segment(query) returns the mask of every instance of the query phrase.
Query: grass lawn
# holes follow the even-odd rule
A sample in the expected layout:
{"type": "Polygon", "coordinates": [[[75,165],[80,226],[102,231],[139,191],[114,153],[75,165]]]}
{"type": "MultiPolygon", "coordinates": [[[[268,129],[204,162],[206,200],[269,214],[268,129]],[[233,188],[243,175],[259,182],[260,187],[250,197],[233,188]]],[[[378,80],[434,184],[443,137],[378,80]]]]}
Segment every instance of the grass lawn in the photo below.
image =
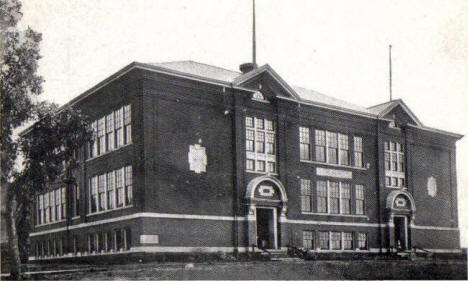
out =
{"type": "Polygon", "coordinates": [[[443,261],[411,261],[403,260],[383,261],[356,260],[352,261],[306,261],[284,262],[273,261],[269,262],[239,262],[204,264],[197,263],[193,264],[179,263],[162,264],[158,263],[115,265],[99,267],[102,271],[86,271],[56,274],[47,273],[42,275],[34,276],[35,279],[60,280],[68,279],[91,280],[144,280],[167,279],[202,279],[209,280],[232,279],[267,279],[271,280],[278,279],[387,279],[457,279],[467,279],[467,266],[466,261],[455,260],[443,261]]]}

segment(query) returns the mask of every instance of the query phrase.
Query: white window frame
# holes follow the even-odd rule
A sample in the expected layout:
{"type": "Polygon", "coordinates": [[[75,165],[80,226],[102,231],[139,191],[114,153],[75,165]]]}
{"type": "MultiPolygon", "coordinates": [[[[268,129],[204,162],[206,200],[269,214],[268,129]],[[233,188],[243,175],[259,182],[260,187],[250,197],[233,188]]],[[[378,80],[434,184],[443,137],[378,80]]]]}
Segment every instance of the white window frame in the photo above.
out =
{"type": "Polygon", "coordinates": [[[275,121],[265,118],[261,118],[249,116],[245,116],[244,120],[245,128],[245,138],[246,168],[246,172],[252,172],[266,174],[277,174],[276,156],[277,146],[277,131],[275,127],[275,121]],[[247,139],[247,131],[253,131],[253,151],[247,150],[247,141],[251,141],[251,139],[247,139]],[[273,153],[269,153],[267,148],[269,139],[268,134],[273,135],[273,153]],[[263,152],[259,152],[257,145],[258,138],[261,133],[263,136],[263,152]],[[247,168],[247,160],[254,160],[253,170],[247,168]],[[275,171],[270,171],[270,163],[274,163],[275,171]],[[260,164],[262,160],[265,164],[263,169],[259,169],[261,165],[260,164]],[[271,122],[271,130],[269,130],[267,124],[269,122],[271,122]],[[262,127],[258,126],[261,122],[262,127]],[[247,125],[251,124],[253,127],[247,125]]]}
{"type": "Polygon", "coordinates": [[[398,142],[388,140],[384,142],[384,156],[385,178],[385,183],[386,187],[393,188],[407,188],[406,176],[405,173],[406,171],[405,154],[403,150],[403,146],[398,142]],[[387,162],[385,158],[386,155],[388,155],[390,164],[390,169],[387,169],[387,162]],[[399,172],[399,168],[402,163],[403,167],[403,170],[399,172]],[[397,161],[393,161],[394,158],[397,161]],[[396,184],[392,183],[396,182],[396,184]],[[387,179],[390,178],[390,180],[387,179]]]}

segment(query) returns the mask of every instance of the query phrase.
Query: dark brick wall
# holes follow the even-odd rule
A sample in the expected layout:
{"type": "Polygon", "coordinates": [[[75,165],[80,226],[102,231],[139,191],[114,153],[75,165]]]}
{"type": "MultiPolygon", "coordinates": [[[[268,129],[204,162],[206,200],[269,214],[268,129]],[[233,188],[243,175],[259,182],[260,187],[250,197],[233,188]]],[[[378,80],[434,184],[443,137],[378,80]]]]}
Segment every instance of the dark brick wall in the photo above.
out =
{"type": "MultiPolygon", "coordinates": [[[[408,190],[416,200],[416,225],[457,227],[455,154],[454,139],[410,127],[391,129],[386,122],[341,112],[275,98],[268,103],[252,101],[248,92],[165,75],[145,70],[133,70],[122,77],[100,89],[76,105],[93,119],[100,117],[126,104],[132,104],[132,144],[110,153],[82,163],[82,167],[78,174],[82,197],[81,216],[73,224],[109,219],[138,212],[227,216],[237,215],[245,217],[247,210],[245,195],[247,183],[261,174],[245,172],[245,116],[268,118],[276,122],[277,144],[277,176],[284,186],[289,197],[287,219],[358,223],[388,223],[388,213],[385,207],[387,195],[395,189],[385,188],[385,178],[383,143],[387,140],[399,141],[407,147],[407,172],[408,190]],[[322,216],[302,214],[300,210],[300,178],[313,180],[326,179],[365,185],[365,217],[322,216]],[[317,129],[322,129],[349,135],[351,141],[354,135],[363,137],[364,144],[364,169],[354,169],[299,161],[299,125],[317,129]],[[134,207],[86,217],[88,192],[87,180],[91,176],[109,171],[129,164],[133,165],[134,207]],[[208,160],[207,171],[199,174],[189,170],[188,154],[190,144],[205,146],[208,160]],[[317,176],[316,167],[352,171],[352,179],[325,178],[317,176]],[[427,179],[431,175],[437,179],[438,192],[435,198],[427,196],[427,179]]],[[[81,229],[79,234],[121,226],[132,227],[132,245],[139,245],[139,234],[160,234],[160,246],[248,246],[248,222],[190,220],[144,218],[81,229]]],[[[280,229],[282,247],[290,242],[301,246],[303,230],[366,231],[369,236],[370,248],[387,247],[388,228],[344,226],[281,224],[280,229]]],[[[459,248],[458,232],[412,229],[412,244],[428,248],[459,248]],[[426,238],[433,235],[440,239],[426,238]]],[[[287,94],[267,77],[252,82],[248,85],[256,89],[260,80],[267,98],[276,93],[287,94]]],[[[397,122],[409,122],[408,116],[396,108],[397,122]]],[[[65,222],[37,228],[38,231],[65,226],[65,222]]],[[[32,241],[45,238],[33,236],[32,241]]]]}

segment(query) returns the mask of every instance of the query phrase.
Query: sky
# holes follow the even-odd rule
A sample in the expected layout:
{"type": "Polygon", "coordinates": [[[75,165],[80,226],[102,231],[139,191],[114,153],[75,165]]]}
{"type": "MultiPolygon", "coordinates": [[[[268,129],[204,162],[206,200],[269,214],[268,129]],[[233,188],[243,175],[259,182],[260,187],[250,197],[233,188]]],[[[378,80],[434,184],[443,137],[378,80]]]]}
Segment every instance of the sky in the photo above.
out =
{"type": "MultiPolygon", "coordinates": [[[[402,99],[425,125],[466,135],[468,132],[468,1],[445,1],[417,0],[368,1],[256,0],[257,62],[261,65],[267,63],[290,84],[312,89],[365,107],[389,101],[388,44],[392,44],[393,72],[393,97],[402,99]]],[[[125,0],[73,0],[23,0],[23,17],[20,28],[29,26],[43,34],[39,72],[45,78],[43,98],[62,105],[133,61],[144,62],[159,62],[181,60],[192,60],[235,70],[242,63],[251,61],[251,1],[245,0],[125,0]]],[[[468,247],[468,198],[465,194],[468,183],[468,136],[457,142],[457,157],[459,212],[462,246],[468,247]]]]}

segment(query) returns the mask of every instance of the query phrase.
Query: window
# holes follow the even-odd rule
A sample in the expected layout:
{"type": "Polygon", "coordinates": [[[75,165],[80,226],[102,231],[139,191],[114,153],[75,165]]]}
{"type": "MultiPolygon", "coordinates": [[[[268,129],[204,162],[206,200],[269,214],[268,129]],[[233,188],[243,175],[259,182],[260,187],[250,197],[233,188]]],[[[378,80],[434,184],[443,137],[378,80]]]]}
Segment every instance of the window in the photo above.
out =
{"type": "Polygon", "coordinates": [[[66,217],[67,204],[66,193],[66,189],[67,188],[63,187],[61,189],[61,198],[60,202],[61,208],[60,207],[61,213],[61,219],[65,219],[66,217]]]}
{"type": "Polygon", "coordinates": [[[363,167],[363,142],[361,137],[354,136],[354,166],[357,167],[363,167]]]}
{"type": "Polygon", "coordinates": [[[303,248],[308,249],[314,249],[314,233],[311,231],[303,231],[303,248]]]}
{"type": "Polygon", "coordinates": [[[260,153],[264,153],[265,151],[264,145],[265,143],[265,133],[261,132],[257,132],[256,135],[256,152],[260,153]]]}
{"type": "Polygon", "coordinates": [[[115,247],[116,251],[122,251],[123,249],[123,242],[122,233],[120,229],[119,230],[115,230],[114,234],[115,238],[115,247]]]}
{"type": "Polygon", "coordinates": [[[349,139],[347,135],[342,134],[338,134],[339,154],[339,164],[342,165],[349,165],[349,139]]]}
{"type": "Polygon", "coordinates": [[[110,151],[114,150],[115,145],[114,130],[114,114],[113,112],[106,116],[106,151],[110,151]]]}
{"type": "Polygon", "coordinates": [[[90,253],[94,253],[96,249],[95,248],[95,238],[93,234],[88,234],[88,252],[90,253]]]}
{"type": "Polygon", "coordinates": [[[267,137],[266,144],[267,144],[266,149],[267,154],[275,155],[275,135],[271,133],[267,133],[267,137]]]}
{"type": "Polygon", "coordinates": [[[38,203],[37,220],[37,224],[42,224],[43,222],[42,217],[43,219],[43,208],[44,204],[43,200],[43,196],[42,194],[38,196],[38,203]]]}
{"type": "Polygon", "coordinates": [[[386,186],[391,187],[405,187],[405,159],[403,149],[403,147],[400,143],[391,141],[387,141],[383,144],[385,149],[384,154],[386,179],[385,180],[386,186]]]}
{"type": "Polygon", "coordinates": [[[270,173],[274,173],[276,170],[276,163],[274,162],[268,162],[268,172],[270,173]]]}
{"type": "Polygon", "coordinates": [[[356,208],[355,213],[359,215],[363,215],[364,213],[364,186],[362,185],[356,185],[355,188],[355,198],[356,202],[355,207],[356,208]]]}
{"type": "Polygon", "coordinates": [[[105,245],[104,247],[104,251],[108,252],[114,249],[114,245],[112,237],[112,233],[110,232],[106,232],[104,236],[104,240],[105,245]]]}
{"type": "Polygon", "coordinates": [[[93,134],[92,139],[89,144],[89,158],[91,158],[97,156],[97,143],[98,145],[97,138],[97,121],[93,121],[95,122],[92,122],[91,127],[93,134]]]}
{"type": "Polygon", "coordinates": [[[246,116],[245,121],[246,128],[245,129],[246,156],[247,160],[246,165],[246,170],[251,171],[274,173],[276,172],[276,138],[274,121],[266,119],[250,117],[246,116]]]}
{"type": "Polygon", "coordinates": [[[269,131],[273,131],[275,130],[274,127],[274,122],[270,120],[265,119],[265,130],[269,131]]]}
{"type": "Polygon", "coordinates": [[[327,182],[325,181],[318,181],[317,184],[317,212],[322,213],[327,213],[328,209],[327,207],[328,203],[327,184],[327,182]]]}
{"type": "MultiPolygon", "coordinates": [[[[55,216],[54,220],[57,221],[61,220],[62,219],[61,208],[62,195],[61,194],[61,189],[55,189],[57,190],[53,191],[55,194],[55,216]]],[[[63,199],[65,199],[64,197],[63,199]]],[[[65,190],[64,191],[65,193],[65,190]]]]}
{"type": "Polygon", "coordinates": [[[316,159],[315,160],[319,162],[325,162],[326,160],[325,154],[326,146],[326,140],[325,131],[321,130],[315,130],[315,155],[316,159]]]}
{"type": "Polygon", "coordinates": [[[341,249],[341,233],[339,232],[331,232],[331,249],[333,250],[337,250],[341,249]]]}
{"type": "Polygon", "coordinates": [[[258,161],[257,162],[257,171],[264,172],[265,170],[265,161],[261,160],[260,160],[258,161]]]}
{"type": "Polygon", "coordinates": [[[105,153],[105,145],[106,147],[105,138],[105,119],[104,117],[98,120],[97,129],[97,136],[98,148],[97,155],[101,155],[101,154],[105,153]]]}
{"type": "Polygon", "coordinates": [[[126,250],[130,250],[131,246],[131,229],[128,228],[123,230],[124,236],[124,249],[126,250]]]}
{"type": "Polygon", "coordinates": [[[367,248],[367,233],[358,233],[358,248],[361,250],[366,250],[367,248]]]}
{"type": "Polygon", "coordinates": [[[50,191],[49,194],[49,199],[50,213],[50,217],[49,221],[52,222],[54,222],[56,220],[55,215],[55,193],[54,191],[50,191]]]}
{"type": "Polygon", "coordinates": [[[353,248],[353,233],[349,232],[344,232],[343,235],[343,249],[346,250],[352,250],[353,248]]]}
{"type": "Polygon", "coordinates": [[[122,113],[123,115],[123,110],[124,109],[120,108],[119,109],[115,111],[115,128],[116,142],[115,147],[118,148],[122,146],[123,146],[124,141],[123,124],[123,118],[122,113]]]}
{"type": "Polygon", "coordinates": [[[91,213],[97,212],[98,208],[98,187],[97,176],[90,178],[90,183],[89,187],[91,199],[89,204],[90,204],[89,208],[91,213]]]}
{"type": "Polygon", "coordinates": [[[89,144],[89,148],[88,155],[90,159],[106,152],[109,152],[124,145],[131,143],[131,105],[126,105],[97,120],[92,123],[93,139],[89,144]]]}
{"type": "Polygon", "coordinates": [[[309,212],[312,211],[312,202],[313,202],[311,186],[310,180],[305,179],[301,179],[301,210],[309,212]]]}
{"type": "Polygon", "coordinates": [[[125,205],[131,205],[133,201],[133,197],[132,178],[132,166],[126,166],[125,169],[125,205]]]}
{"type": "Polygon", "coordinates": [[[338,153],[338,148],[337,133],[327,132],[326,131],[327,145],[327,163],[334,164],[338,164],[338,157],[337,159],[338,153]]]}
{"type": "Polygon", "coordinates": [[[123,107],[124,111],[124,143],[127,144],[131,143],[131,105],[127,105],[123,107]]]}
{"type": "Polygon", "coordinates": [[[122,169],[115,170],[116,182],[117,198],[116,207],[122,207],[124,203],[124,190],[123,173],[122,169]]]}
{"type": "Polygon", "coordinates": [[[254,151],[254,131],[252,130],[246,130],[246,150],[249,151],[254,151]]]}
{"type": "Polygon", "coordinates": [[[245,117],[246,127],[254,128],[252,127],[254,127],[253,122],[253,118],[251,117],[246,117],[246,119],[245,117]]]}
{"type": "Polygon", "coordinates": [[[99,212],[125,206],[131,205],[133,201],[133,189],[132,166],[126,166],[126,167],[96,176],[90,178],[89,182],[90,186],[89,188],[90,192],[90,213],[99,212]]]}
{"type": "Polygon", "coordinates": [[[250,159],[247,159],[246,162],[246,169],[250,171],[254,171],[255,169],[255,161],[250,159]]]}
{"type": "Polygon", "coordinates": [[[101,252],[104,251],[104,240],[103,233],[101,232],[97,232],[95,235],[96,248],[97,252],[101,252]]]}
{"type": "Polygon", "coordinates": [[[300,141],[300,160],[310,160],[310,135],[309,128],[305,127],[300,127],[299,130],[300,137],[299,135],[300,141]]]}
{"type": "Polygon", "coordinates": [[[115,182],[114,171],[107,173],[107,208],[109,209],[113,209],[115,205],[115,182]]]}
{"type": "Polygon", "coordinates": [[[344,214],[350,214],[351,212],[351,188],[349,183],[341,183],[341,196],[340,200],[341,200],[340,204],[341,208],[341,213],[344,214]]]}
{"type": "Polygon", "coordinates": [[[48,192],[44,194],[44,223],[48,223],[49,221],[49,194],[48,192]]]}
{"type": "Polygon", "coordinates": [[[106,209],[106,193],[105,195],[106,189],[106,176],[104,173],[103,175],[99,175],[98,180],[98,193],[99,207],[99,211],[102,211],[106,209]]]}
{"type": "MultiPolygon", "coordinates": [[[[352,200],[356,200],[356,214],[360,215],[364,215],[364,187],[361,185],[356,185],[356,189],[352,189],[351,183],[344,182],[322,181],[316,181],[316,202],[313,197],[313,193],[310,193],[310,211],[314,203],[316,203],[316,212],[320,213],[351,215],[353,211],[351,201],[352,200]],[[355,194],[352,198],[352,193],[355,194]]],[[[301,207],[303,212],[308,202],[305,197],[307,190],[307,180],[301,180],[301,207]]]]}
{"type": "Polygon", "coordinates": [[[78,185],[74,185],[73,187],[72,202],[73,206],[72,211],[72,217],[79,216],[80,212],[80,190],[78,185]]]}
{"type": "Polygon", "coordinates": [[[329,232],[319,232],[319,243],[320,249],[327,250],[329,249],[329,232]]]}
{"type": "Polygon", "coordinates": [[[78,244],[78,239],[76,235],[74,235],[73,238],[73,253],[76,254],[79,252],[80,252],[78,244]]]}
{"type": "Polygon", "coordinates": [[[330,206],[330,213],[334,214],[338,214],[340,213],[339,204],[339,196],[340,198],[339,189],[339,184],[336,182],[329,182],[330,206]]]}

